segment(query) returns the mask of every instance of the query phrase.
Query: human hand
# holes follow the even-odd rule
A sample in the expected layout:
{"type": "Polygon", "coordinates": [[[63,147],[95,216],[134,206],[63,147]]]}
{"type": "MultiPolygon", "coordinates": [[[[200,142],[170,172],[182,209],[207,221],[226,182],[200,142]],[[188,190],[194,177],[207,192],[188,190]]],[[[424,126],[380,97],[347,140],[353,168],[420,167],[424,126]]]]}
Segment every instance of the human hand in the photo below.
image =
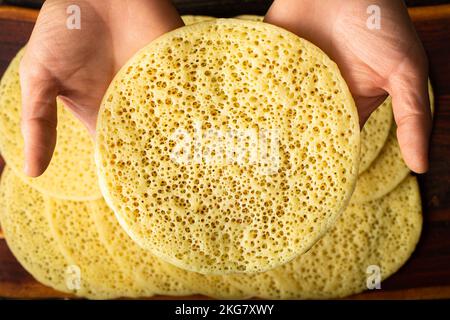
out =
{"type": "Polygon", "coordinates": [[[102,98],[108,86],[115,74],[126,61],[137,51],[155,38],[184,24],[169,0],[146,1],[138,0],[112,0],[108,1],[86,0],[47,0],[42,8],[27,46],[25,54],[20,66],[20,76],[22,92],[22,130],[25,146],[25,173],[30,176],[38,176],[44,172],[50,162],[56,143],[56,96],[86,125],[90,132],[94,134],[97,115],[102,98]],[[68,29],[66,23],[69,16],[66,11],[70,5],[77,5],[80,9],[80,29],[68,29]]]}
{"type": "Polygon", "coordinates": [[[388,94],[392,96],[394,116],[398,128],[397,135],[405,163],[415,172],[422,173],[428,170],[428,143],[431,126],[431,118],[428,95],[428,66],[425,52],[412,24],[403,1],[397,0],[348,0],[344,1],[330,0],[275,0],[265,17],[265,21],[284,28],[314,43],[330,56],[337,64],[355,100],[362,126],[369,116],[382,102],[388,94]],[[381,20],[381,29],[369,29],[366,23],[369,16],[367,9],[370,4],[380,6],[381,20]]]}

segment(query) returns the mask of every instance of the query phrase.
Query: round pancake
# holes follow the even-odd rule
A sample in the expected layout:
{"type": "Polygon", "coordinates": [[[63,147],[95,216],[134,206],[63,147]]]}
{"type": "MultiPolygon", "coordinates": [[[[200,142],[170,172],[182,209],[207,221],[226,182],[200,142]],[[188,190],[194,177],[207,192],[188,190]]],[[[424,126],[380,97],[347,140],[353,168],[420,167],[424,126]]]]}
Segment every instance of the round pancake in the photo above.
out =
{"type": "Polygon", "coordinates": [[[317,47],[287,31],[265,23],[231,19],[217,19],[181,28],[162,36],[137,53],[121,70],[111,84],[103,100],[97,124],[96,158],[101,187],[107,203],[115,212],[122,226],[138,244],[160,258],[181,268],[205,274],[264,271],[285,263],[309,249],[328,229],[346,206],[355,184],[359,159],[359,128],[357,111],[347,86],[335,64],[317,47]]]}
{"type": "Polygon", "coordinates": [[[93,153],[93,141],[85,127],[67,110],[58,102],[58,112],[57,143],[53,157],[49,166],[43,175],[37,178],[27,177],[23,172],[24,158],[23,151],[24,145],[20,127],[21,111],[21,96],[19,78],[19,64],[24,52],[23,48],[12,61],[2,78],[0,84],[0,151],[11,170],[25,182],[42,193],[56,198],[76,200],[98,199],[102,196],[98,185],[93,153]]]}
{"type": "Polygon", "coordinates": [[[305,254],[282,266],[264,273],[249,275],[239,275],[229,276],[230,281],[234,284],[252,292],[256,292],[256,296],[271,299],[317,299],[340,298],[361,292],[367,289],[367,283],[373,285],[371,277],[378,271],[382,281],[394,273],[405,263],[412,253],[420,237],[422,225],[421,203],[418,185],[415,177],[409,176],[395,189],[383,198],[362,204],[351,203],[339,219],[333,229],[305,254]]]}
{"type": "Polygon", "coordinates": [[[360,159],[359,174],[367,170],[372,163],[377,157],[382,149],[389,135],[389,132],[393,122],[391,97],[388,97],[382,104],[382,105],[375,110],[368,119],[361,131],[361,146],[360,159]]]}

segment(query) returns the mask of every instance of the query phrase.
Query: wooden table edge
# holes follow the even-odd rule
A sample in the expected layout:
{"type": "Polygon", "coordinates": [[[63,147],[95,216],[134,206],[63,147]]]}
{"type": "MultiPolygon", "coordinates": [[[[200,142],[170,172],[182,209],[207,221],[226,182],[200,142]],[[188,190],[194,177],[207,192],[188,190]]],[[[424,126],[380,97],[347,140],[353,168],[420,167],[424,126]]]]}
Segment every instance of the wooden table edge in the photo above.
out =
{"type": "MultiPolygon", "coordinates": [[[[420,21],[432,19],[439,19],[448,17],[450,13],[450,4],[444,4],[442,5],[428,6],[414,7],[408,8],[411,17],[415,20],[420,20],[420,21]]],[[[22,20],[31,22],[35,22],[39,13],[39,9],[33,9],[20,7],[16,6],[7,5],[5,6],[0,6],[0,19],[13,20],[22,20]]]]}

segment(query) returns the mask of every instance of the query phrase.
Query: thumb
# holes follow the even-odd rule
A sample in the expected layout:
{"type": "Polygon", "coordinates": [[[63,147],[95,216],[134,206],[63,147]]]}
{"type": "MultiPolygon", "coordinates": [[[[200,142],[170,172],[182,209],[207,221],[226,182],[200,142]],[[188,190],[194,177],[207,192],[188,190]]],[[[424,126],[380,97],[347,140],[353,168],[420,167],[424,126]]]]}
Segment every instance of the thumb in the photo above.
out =
{"type": "Polygon", "coordinates": [[[402,155],[406,163],[411,170],[417,173],[425,173],[428,169],[428,157],[429,137],[432,124],[428,91],[428,78],[426,68],[420,68],[412,62],[409,61],[399,66],[398,71],[390,78],[388,91],[392,97],[394,117],[397,125],[397,136],[401,150],[402,155]]]}
{"type": "Polygon", "coordinates": [[[22,112],[21,127],[24,140],[24,155],[25,159],[24,170],[25,174],[32,177],[36,177],[42,174],[49,165],[56,143],[57,110],[56,105],[57,88],[55,82],[45,69],[35,66],[28,66],[22,61],[20,68],[20,77],[22,100],[22,112]]]}

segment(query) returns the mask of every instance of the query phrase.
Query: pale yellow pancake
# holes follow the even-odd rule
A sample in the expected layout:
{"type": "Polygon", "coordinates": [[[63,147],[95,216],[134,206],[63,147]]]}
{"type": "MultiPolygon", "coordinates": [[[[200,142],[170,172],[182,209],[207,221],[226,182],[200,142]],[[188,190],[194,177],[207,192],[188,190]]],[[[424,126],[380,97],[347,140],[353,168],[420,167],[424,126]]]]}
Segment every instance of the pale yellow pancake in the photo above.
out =
{"type": "Polygon", "coordinates": [[[357,111],[347,86],[335,64],[317,47],[287,31],[265,23],[231,19],[217,19],[180,28],[159,38],[135,55],[121,70],[111,84],[102,103],[97,126],[96,155],[102,190],[108,204],[115,212],[122,226],[137,243],[162,259],[181,268],[206,274],[264,271],[285,263],[308,250],[333,224],[346,205],[355,185],[359,159],[359,128],[357,111]],[[178,129],[193,139],[181,139],[178,129]],[[233,138],[225,143],[223,136],[233,138]]]}
{"type": "Polygon", "coordinates": [[[331,231],[324,236],[310,251],[290,262],[280,267],[267,272],[253,275],[243,275],[229,276],[230,281],[235,285],[251,292],[256,292],[256,296],[271,299],[324,299],[345,297],[368,289],[367,284],[374,285],[378,274],[380,280],[384,280],[399,269],[411,255],[420,237],[422,225],[421,203],[418,185],[415,177],[409,176],[395,189],[383,198],[362,204],[351,203],[347,208],[331,231]]]}

